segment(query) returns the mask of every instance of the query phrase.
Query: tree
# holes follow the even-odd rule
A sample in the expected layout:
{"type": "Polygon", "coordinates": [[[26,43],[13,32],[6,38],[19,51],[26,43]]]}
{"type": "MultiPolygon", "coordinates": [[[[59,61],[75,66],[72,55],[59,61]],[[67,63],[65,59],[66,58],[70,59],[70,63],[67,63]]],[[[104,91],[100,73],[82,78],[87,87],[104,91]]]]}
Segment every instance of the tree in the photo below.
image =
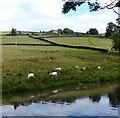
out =
{"type": "Polygon", "coordinates": [[[113,29],[114,26],[112,24],[112,32],[113,32],[115,33],[110,33],[109,29],[111,29],[110,27],[107,27],[106,31],[106,35],[108,36],[112,34],[113,44],[113,48],[120,51],[119,46],[120,48],[120,13],[115,10],[114,8],[119,7],[120,9],[120,0],[111,0],[111,2],[109,4],[105,3],[107,4],[103,6],[99,5],[101,4],[97,2],[101,0],[96,0],[96,1],[92,3],[91,0],[62,0],[65,1],[65,5],[64,3],[62,11],[64,14],[70,12],[68,11],[72,10],[76,11],[76,7],[79,6],[80,6],[85,3],[87,3],[89,7],[91,13],[91,11],[96,11],[104,9],[112,9],[117,15],[118,13],[118,18],[116,20],[118,24],[117,29],[117,31],[113,31],[114,27],[113,29]]]}
{"type": "Polygon", "coordinates": [[[110,22],[107,24],[105,36],[108,37],[110,37],[112,40],[112,45],[113,43],[112,49],[118,50],[120,54],[120,33],[119,26],[118,26],[115,24],[111,22],[110,22]]]}
{"type": "Polygon", "coordinates": [[[16,29],[12,28],[11,33],[11,35],[16,35],[16,29]]]}
{"type": "Polygon", "coordinates": [[[96,11],[104,9],[112,9],[115,13],[119,15],[118,19],[117,17],[118,24],[120,24],[120,14],[113,8],[120,7],[120,0],[111,0],[111,3],[107,4],[106,2],[106,5],[102,6],[101,7],[100,3],[97,2],[97,0],[96,1],[92,3],[93,2],[89,2],[92,0],[64,0],[62,1],[66,1],[65,2],[62,9],[62,13],[65,13],[63,14],[70,12],[68,11],[72,10],[76,11],[76,7],[79,6],[80,6],[85,3],[87,3],[89,7],[91,13],[91,11],[96,11]]]}
{"type": "Polygon", "coordinates": [[[117,31],[118,30],[117,25],[112,22],[110,22],[107,24],[105,36],[107,37],[111,37],[113,33],[117,31]]]}
{"type": "Polygon", "coordinates": [[[84,3],[87,3],[90,9],[90,11],[96,11],[101,10],[106,8],[109,9],[113,9],[113,11],[118,14],[120,14],[118,12],[114,10],[115,7],[120,7],[120,1],[118,0],[111,0],[111,3],[107,4],[106,2],[106,5],[102,6],[100,6],[100,3],[96,2],[99,0],[96,0],[96,1],[92,3],[93,2],[89,2],[92,0],[64,0],[62,1],[66,1],[65,2],[63,6],[62,12],[64,13],[68,13],[71,9],[72,10],[76,11],[76,7],[79,6],[80,6],[84,3]]]}
{"type": "Polygon", "coordinates": [[[120,32],[114,32],[112,35],[112,41],[113,45],[112,49],[118,50],[120,54],[120,32]]]}
{"type": "Polygon", "coordinates": [[[89,31],[85,32],[88,34],[97,35],[99,34],[97,29],[95,28],[90,28],[89,31]]]}
{"type": "Polygon", "coordinates": [[[61,34],[63,33],[62,29],[58,29],[58,33],[61,34]]]}
{"type": "Polygon", "coordinates": [[[64,34],[73,34],[74,32],[74,31],[68,28],[64,28],[63,31],[64,34]]]}

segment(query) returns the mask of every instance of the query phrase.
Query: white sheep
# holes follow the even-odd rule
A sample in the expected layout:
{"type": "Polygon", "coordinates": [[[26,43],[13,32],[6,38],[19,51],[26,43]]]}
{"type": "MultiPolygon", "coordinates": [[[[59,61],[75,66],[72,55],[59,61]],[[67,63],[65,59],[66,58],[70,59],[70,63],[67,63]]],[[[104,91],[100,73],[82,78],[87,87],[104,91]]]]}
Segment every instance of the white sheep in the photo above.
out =
{"type": "Polygon", "coordinates": [[[50,76],[56,76],[57,74],[57,72],[52,72],[51,71],[50,76]]]}
{"type": "Polygon", "coordinates": [[[59,68],[56,68],[55,71],[61,71],[61,70],[60,66],[59,68]]]}
{"type": "Polygon", "coordinates": [[[79,69],[79,66],[75,66],[75,69],[79,69]]]}
{"type": "Polygon", "coordinates": [[[84,67],[81,69],[86,70],[86,68],[84,67]]]}
{"type": "Polygon", "coordinates": [[[53,90],[52,93],[54,94],[58,93],[58,90],[53,90]]]}
{"type": "Polygon", "coordinates": [[[28,74],[28,78],[34,77],[34,72],[33,74],[32,72],[28,74]]]}
{"type": "Polygon", "coordinates": [[[99,66],[96,68],[101,69],[101,67],[99,66]]]}

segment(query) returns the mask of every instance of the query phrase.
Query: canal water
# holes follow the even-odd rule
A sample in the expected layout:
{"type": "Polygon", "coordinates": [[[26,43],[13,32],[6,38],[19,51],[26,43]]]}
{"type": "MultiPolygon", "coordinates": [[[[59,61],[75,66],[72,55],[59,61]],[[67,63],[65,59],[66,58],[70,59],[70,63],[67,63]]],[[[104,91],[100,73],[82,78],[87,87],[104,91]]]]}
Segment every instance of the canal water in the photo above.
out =
{"type": "Polygon", "coordinates": [[[12,94],[4,95],[3,96],[2,106],[0,106],[2,109],[2,116],[118,116],[118,112],[120,107],[120,84],[118,83],[106,83],[108,84],[87,85],[81,84],[78,86],[73,86],[73,88],[59,88],[58,93],[54,94],[53,95],[52,90],[48,92],[42,93],[37,92],[27,93],[12,94]]]}

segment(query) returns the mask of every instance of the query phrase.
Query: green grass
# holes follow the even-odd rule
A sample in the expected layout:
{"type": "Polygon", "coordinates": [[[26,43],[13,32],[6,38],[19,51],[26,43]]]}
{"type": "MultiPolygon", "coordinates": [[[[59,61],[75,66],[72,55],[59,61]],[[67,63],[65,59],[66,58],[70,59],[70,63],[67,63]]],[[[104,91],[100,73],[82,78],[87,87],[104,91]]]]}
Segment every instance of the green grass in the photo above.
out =
{"type": "Polygon", "coordinates": [[[5,35],[10,33],[10,31],[0,31],[0,35],[5,35]]]}
{"type": "Polygon", "coordinates": [[[34,39],[27,36],[2,36],[2,43],[6,44],[7,43],[14,43],[21,44],[19,43],[24,44],[50,44],[48,43],[43,41],[37,40],[39,39],[34,39]]]}
{"type": "MultiPolygon", "coordinates": [[[[62,47],[54,46],[19,46],[13,45],[15,46],[9,46],[6,45],[2,46],[2,74],[3,76],[2,81],[3,89],[2,87],[3,92],[9,92],[28,91],[32,91],[48,89],[63,86],[78,84],[80,82],[87,83],[111,81],[117,80],[120,78],[118,74],[119,69],[118,64],[119,56],[114,55],[111,53],[104,53],[97,51],[86,50],[78,49],[74,49],[62,47]],[[49,74],[57,67],[61,67],[63,71],[59,72],[58,71],[58,76],[54,77],[50,77],[49,74]],[[35,77],[30,79],[27,78],[27,74],[31,71],[35,73],[35,77]],[[88,68],[86,71],[76,70],[74,68],[77,64],[80,68],[86,67],[88,68]],[[103,67],[103,69],[99,70],[96,69],[97,65],[103,67]]],[[[4,42],[11,43],[16,41],[14,40],[18,40],[19,43],[31,43],[35,40],[34,44],[38,42],[36,41],[38,40],[29,38],[25,36],[6,36],[1,40],[4,42]]],[[[69,40],[67,38],[67,44],[69,44],[69,40]]],[[[75,39],[75,43],[77,41],[80,39],[75,39]]],[[[41,42],[38,41],[40,44],[41,42]]],[[[52,40],[54,39],[49,39],[52,40]]],[[[91,44],[86,44],[89,45],[91,44]]]]}
{"type": "Polygon", "coordinates": [[[60,44],[74,45],[77,46],[83,46],[96,47],[108,49],[110,50],[111,48],[112,43],[111,39],[104,38],[92,37],[59,37],[55,38],[48,38],[46,39],[60,44]]]}
{"type": "Polygon", "coordinates": [[[38,37],[54,37],[59,36],[57,37],[62,36],[69,36],[67,37],[72,36],[77,36],[73,34],[69,35],[71,34],[67,34],[60,35],[56,34],[46,34],[48,35],[44,34],[40,33],[42,34],[34,35],[31,36],[38,37]]]}
{"type": "MultiPolygon", "coordinates": [[[[83,46],[96,47],[108,49],[110,50],[111,48],[112,43],[111,39],[101,38],[95,37],[89,36],[91,37],[59,37],[51,38],[47,38],[47,40],[61,44],[73,45],[78,46],[83,46]]],[[[25,44],[49,44],[48,42],[42,41],[38,39],[34,39],[27,36],[2,36],[2,43],[15,43],[20,44],[18,43],[25,44]]],[[[44,36],[46,36],[45,34],[44,36]]]]}
{"type": "Polygon", "coordinates": [[[82,56],[68,55],[64,56],[58,55],[60,56],[46,56],[38,57],[20,58],[15,58],[11,60],[4,60],[3,63],[3,92],[7,92],[20,91],[25,90],[23,91],[37,90],[41,90],[46,89],[63,86],[70,85],[78,84],[80,82],[86,83],[97,82],[101,82],[120,79],[119,78],[118,71],[118,57],[110,56],[82,56]],[[59,72],[58,71],[58,76],[54,77],[50,77],[49,74],[57,67],[61,67],[63,71],[59,72]],[[89,68],[86,71],[76,70],[73,68],[77,65],[81,68],[85,67],[89,68]],[[27,74],[31,71],[35,73],[35,77],[30,79],[27,78],[27,74]],[[96,70],[97,66],[100,66],[104,68],[100,70],[96,70]]]}
{"type": "Polygon", "coordinates": [[[62,47],[54,46],[18,46],[14,45],[8,46],[3,45],[2,48],[3,53],[2,56],[5,59],[20,58],[27,57],[36,56],[40,57],[38,56],[55,56],[59,55],[57,56],[62,55],[98,55],[98,54],[102,55],[103,53],[99,51],[95,51],[82,49],[74,49],[62,47]]]}

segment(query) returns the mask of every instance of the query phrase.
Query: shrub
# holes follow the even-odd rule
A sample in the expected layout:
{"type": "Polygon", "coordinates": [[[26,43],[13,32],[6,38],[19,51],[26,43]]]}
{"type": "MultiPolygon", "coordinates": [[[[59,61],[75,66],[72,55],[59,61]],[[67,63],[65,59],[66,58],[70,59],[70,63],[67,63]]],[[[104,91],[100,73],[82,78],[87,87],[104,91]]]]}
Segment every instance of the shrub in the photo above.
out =
{"type": "Polygon", "coordinates": [[[115,32],[114,34],[113,32],[112,38],[113,42],[112,40],[113,46],[112,48],[119,51],[120,54],[120,32],[115,32]]]}

